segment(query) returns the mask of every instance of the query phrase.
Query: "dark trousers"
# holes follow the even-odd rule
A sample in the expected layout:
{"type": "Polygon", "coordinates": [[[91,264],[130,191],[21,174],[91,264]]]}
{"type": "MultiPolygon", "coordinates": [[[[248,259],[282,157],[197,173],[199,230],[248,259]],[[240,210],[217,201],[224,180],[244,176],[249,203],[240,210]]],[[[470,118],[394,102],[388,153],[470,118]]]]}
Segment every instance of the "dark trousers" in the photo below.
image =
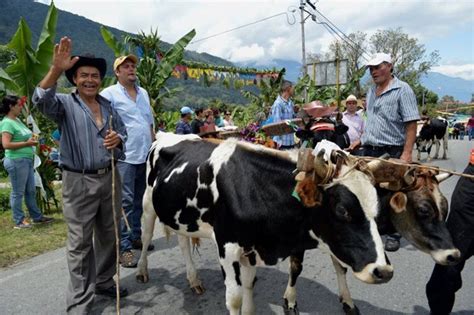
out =
{"type": "MultiPolygon", "coordinates": [[[[368,156],[373,157],[379,157],[385,154],[389,154],[390,158],[400,158],[400,157],[403,152],[403,146],[374,146],[364,145],[361,153],[360,151],[358,155],[368,156]]],[[[387,235],[387,239],[391,239],[399,241],[401,237],[401,236],[398,232],[390,234],[387,235]]]]}
{"type": "MultiPolygon", "coordinates": [[[[447,226],[453,238],[453,243],[461,252],[461,261],[457,265],[451,266],[444,266],[436,264],[430,279],[426,286],[426,292],[430,309],[432,314],[449,314],[454,306],[455,298],[455,294],[462,286],[462,280],[461,273],[467,259],[474,255],[474,180],[461,177],[458,182],[453,193],[451,201],[451,208],[447,222],[447,226]]],[[[463,173],[474,175],[474,165],[469,165],[463,173]]]]}

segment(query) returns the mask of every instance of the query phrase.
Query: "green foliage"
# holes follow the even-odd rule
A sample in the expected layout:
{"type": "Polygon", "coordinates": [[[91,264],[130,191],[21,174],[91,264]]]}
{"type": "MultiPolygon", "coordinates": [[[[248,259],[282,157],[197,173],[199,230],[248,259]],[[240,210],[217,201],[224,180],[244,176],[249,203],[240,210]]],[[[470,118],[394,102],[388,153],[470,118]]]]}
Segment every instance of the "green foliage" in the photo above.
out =
{"type": "Polygon", "coordinates": [[[31,32],[25,20],[21,18],[16,32],[8,44],[8,48],[13,50],[16,55],[16,59],[11,62],[5,71],[15,82],[18,88],[15,92],[19,95],[27,96],[28,102],[30,102],[35,87],[46,74],[53,54],[54,42],[57,18],[57,11],[53,3],[51,4],[43,26],[36,50],[32,48],[31,32]]]}
{"type": "Polygon", "coordinates": [[[0,189],[0,212],[9,211],[10,209],[10,189],[0,189]]]}
{"type": "Polygon", "coordinates": [[[279,73],[277,78],[270,78],[267,80],[260,80],[259,85],[258,83],[259,90],[257,93],[247,90],[241,91],[243,96],[247,98],[251,103],[253,105],[257,107],[259,111],[264,111],[269,109],[274,101],[277,97],[279,93],[281,84],[286,70],[284,67],[279,73]]]}
{"type": "Polygon", "coordinates": [[[176,126],[181,117],[179,112],[175,111],[165,111],[160,114],[160,119],[159,119],[164,125],[166,129],[166,131],[170,132],[174,132],[176,130],[176,126]]]}

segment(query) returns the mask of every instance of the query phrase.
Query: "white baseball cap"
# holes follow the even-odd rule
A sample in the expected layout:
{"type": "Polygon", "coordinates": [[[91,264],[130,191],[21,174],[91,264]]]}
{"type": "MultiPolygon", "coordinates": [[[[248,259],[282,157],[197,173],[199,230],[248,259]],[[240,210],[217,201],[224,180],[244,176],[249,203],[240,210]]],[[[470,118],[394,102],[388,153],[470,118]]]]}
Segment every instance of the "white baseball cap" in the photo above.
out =
{"type": "Polygon", "coordinates": [[[366,67],[373,66],[377,66],[384,62],[390,63],[390,64],[392,63],[392,59],[390,55],[389,54],[381,53],[376,53],[368,63],[367,61],[366,67]]]}

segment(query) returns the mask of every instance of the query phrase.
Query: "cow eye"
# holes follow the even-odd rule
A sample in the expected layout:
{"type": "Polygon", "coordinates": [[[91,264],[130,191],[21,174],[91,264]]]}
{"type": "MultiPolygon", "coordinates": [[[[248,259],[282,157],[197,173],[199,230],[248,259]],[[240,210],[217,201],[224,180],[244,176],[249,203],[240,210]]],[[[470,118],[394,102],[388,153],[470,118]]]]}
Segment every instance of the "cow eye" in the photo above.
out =
{"type": "Polygon", "coordinates": [[[341,220],[349,222],[351,221],[351,217],[349,213],[345,207],[341,205],[337,205],[339,206],[336,206],[336,217],[341,220]]]}

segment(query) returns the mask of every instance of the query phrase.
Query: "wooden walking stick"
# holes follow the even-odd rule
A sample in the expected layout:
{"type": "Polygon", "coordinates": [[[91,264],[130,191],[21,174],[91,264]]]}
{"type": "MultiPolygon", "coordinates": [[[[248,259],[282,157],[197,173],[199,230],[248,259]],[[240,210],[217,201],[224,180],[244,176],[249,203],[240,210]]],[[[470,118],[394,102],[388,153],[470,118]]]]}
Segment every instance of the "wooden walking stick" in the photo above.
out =
{"type": "MultiPolygon", "coordinates": [[[[115,199],[116,195],[115,190],[115,181],[116,177],[115,170],[115,161],[113,149],[111,149],[111,159],[112,181],[112,209],[116,242],[116,272],[117,276],[116,287],[116,314],[120,315],[120,252],[119,248],[120,248],[119,226],[116,213],[116,208],[115,199]]],[[[111,132],[113,131],[112,124],[114,116],[110,115],[109,120],[109,131],[111,132]]]]}

